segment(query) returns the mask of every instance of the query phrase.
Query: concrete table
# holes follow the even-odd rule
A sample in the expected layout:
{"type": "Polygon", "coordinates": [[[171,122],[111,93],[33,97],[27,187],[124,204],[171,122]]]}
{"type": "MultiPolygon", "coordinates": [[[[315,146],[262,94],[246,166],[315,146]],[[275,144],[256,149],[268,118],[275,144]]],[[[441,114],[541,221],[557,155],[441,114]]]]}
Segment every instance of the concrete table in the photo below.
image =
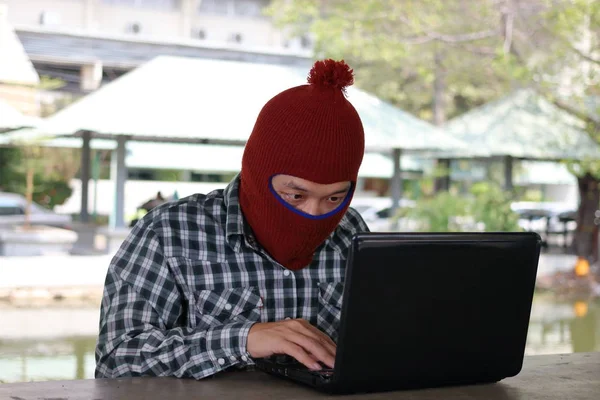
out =
{"type": "MultiPolygon", "coordinates": [[[[130,400],[177,399],[248,399],[289,400],[335,398],[339,399],[344,396],[328,396],[294,383],[259,372],[228,372],[199,381],[188,379],[164,378],[139,378],[62,381],[8,384],[0,385],[0,399],[23,400],[91,400],[126,399],[130,400]]],[[[527,399],[562,400],[596,400],[600,398],[600,352],[563,355],[527,357],[523,371],[516,377],[506,379],[497,384],[369,394],[350,396],[353,400],[371,399],[375,400],[398,399],[425,400],[433,399],[456,400],[480,399],[495,400],[527,399]]]]}

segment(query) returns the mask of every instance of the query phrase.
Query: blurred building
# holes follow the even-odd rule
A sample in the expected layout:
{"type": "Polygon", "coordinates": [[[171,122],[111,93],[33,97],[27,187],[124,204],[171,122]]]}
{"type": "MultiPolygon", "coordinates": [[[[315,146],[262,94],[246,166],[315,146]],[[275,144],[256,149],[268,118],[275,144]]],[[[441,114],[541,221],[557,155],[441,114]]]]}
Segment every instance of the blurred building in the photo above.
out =
{"type": "MultiPolygon", "coordinates": [[[[264,12],[271,0],[0,0],[0,97],[25,114],[47,116],[81,96],[89,93],[159,55],[165,55],[300,66],[308,70],[312,61],[312,42],[309,36],[293,38],[274,25],[264,12]],[[2,67],[18,59],[19,65],[10,69],[13,76],[28,73],[29,85],[13,85],[2,73],[2,67]],[[2,52],[9,48],[11,53],[2,52]]],[[[522,178],[516,177],[515,184],[538,188],[544,200],[574,203],[577,199],[577,191],[572,177],[562,169],[560,176],[565,178],[558,182],[556,173],[550,173],[548,168],[522,178]]],[[[452,180],[471,182],[485,179],[470,162],[466,171],[453,163],[452,180]]],[[[365,183],[365,190],[383,195],[389,191],[389,177],[370,177],[365,183]]],[[[140,180],[159,180],[156,167],[151,169],[132,168],[130,178],[140,180]]],[[[422,172],[425,166],[419,165],[411,170],[422,172]]],[[[204,174],[199,181],[214,181],[204,174]]],[[[188,169],[184,176],[194,176],[188,169]]]]}
{"type": "Polygon", "coordinates": [[[38,86],[40,81],[39,77],[14,31],[8,23],[7,7],[0,3],[0,98],[10,107],[23,114],[35,116],[39,114],[39,105],[36,87],[38,86]]]}
{"type": "Polygon", "coordinates": [[[269,4],[270,0],[26,0],[2,0],[10,8],[10,20],[22,33],[28,30],[47,31],[76,31],[90,35],[98,34],[136,38],[154,38],[160,40],[193,39],[199,43],[228,43],[254,47],[306,50],[311,45],[306,38],[291,41],[279,30],[274,27],[269,18],[264,15],[263,11],[269,4]]]}
{"type": "MultiPolygon", "coordinates": [[[[264,15],[264,9],[270,4],[268,0],[7,0],[0,0],[7,22],[13,29],[39,75],[60,80],[61,84],[48,92],[42,93],[41,103],[56,103],[59,93],[69,93],[76,96],[90,92],[158,55],[168,55],[306,66],[310,65],[311,43],[308,37],[290,39],[289,35],[274,26],[270,18],[264,15]]],[[[48,110],[47,115],[56,110],[48,110]]]]}

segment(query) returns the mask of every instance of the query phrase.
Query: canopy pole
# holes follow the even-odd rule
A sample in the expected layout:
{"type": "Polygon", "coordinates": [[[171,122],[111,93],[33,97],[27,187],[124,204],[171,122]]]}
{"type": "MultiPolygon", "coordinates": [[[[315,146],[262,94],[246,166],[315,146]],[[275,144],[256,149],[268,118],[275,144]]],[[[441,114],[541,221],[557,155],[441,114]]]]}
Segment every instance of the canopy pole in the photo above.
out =
{"type": "Polygon", "coordinates": [[[96,219],[98,215],[97,216],[98,198],[98,183],[100,170],[101,156],[100,151],[96,150],[94,153],[92,168],[92,177],[94,186],[93,209],[92,211],[94,219],[96,219]]]}
{"type": "Polygon", "coordinates": [[[91,161],[91,132],[87,131],[82,131],[82,137],[83,141],[81,155],[80,182],[81,180],[81,202],[80,221],[83,223],[89,223],[89,211],[88,207],[89,197],[89,185],[91,161]]]}
{"type": "Polygon", "coordinates": [[[111,217],[110,226],[115,229],[126,227],[124,218],[125,198],[125,186],[127,178],[127,168],[125,162],[127,137],[119,136],[117,139],[117,146],[113,153],[111,161],[111,179],[115,185],[114,198],[114,205],[111,217]]]}
{"type": "Polygon", "coordinates": [[[392,150],[393,166],[393,171],[391,185],[390,190],[392,203],[389,216],[392,220],[391,225],[391,230],[396,230],[398,223],[397,219],[394,218],[400,205],[400,201],[402,197],[402,190],[403,182],[401,165],[401,161],[402,153],[401,149],[396,148],[392,150]]]}
{"type": "Polygon", "coordinates": [[[504,160],[504,189],[508,191],[512,191],[513,189],[513,157],[511,156],[505,156],[503,162],[504,160]]]}

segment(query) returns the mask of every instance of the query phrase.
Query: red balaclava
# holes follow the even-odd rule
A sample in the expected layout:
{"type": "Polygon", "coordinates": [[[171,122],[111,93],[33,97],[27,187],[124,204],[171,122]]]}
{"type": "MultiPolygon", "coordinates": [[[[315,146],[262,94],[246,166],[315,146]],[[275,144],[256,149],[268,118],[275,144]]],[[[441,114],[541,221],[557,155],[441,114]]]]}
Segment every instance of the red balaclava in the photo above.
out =
{"type": "Polygon", "coordinates": [[[308,76],[308,84],[288,89],[275,96],[262,108],[246,146],[242,161],[240,192],[240,204],[244,216],[261,246],[277,261],[288,269],[297,270],[309,265],[316,250],[336,228],[347,209],[351,200],[364,152],[364,131],[359,115],[345,96],[345,88],[353,83],[353,70],[343,61],[338,62],[329,59],[315,63],[308,76]],[[272,189],[271,178],[280,174],[286,174],[320,184],[330,184],[346,181],[352,182],[352,189],[339,207],[325,215],[313,216],[302,212],[289,205],[272,189]]]}

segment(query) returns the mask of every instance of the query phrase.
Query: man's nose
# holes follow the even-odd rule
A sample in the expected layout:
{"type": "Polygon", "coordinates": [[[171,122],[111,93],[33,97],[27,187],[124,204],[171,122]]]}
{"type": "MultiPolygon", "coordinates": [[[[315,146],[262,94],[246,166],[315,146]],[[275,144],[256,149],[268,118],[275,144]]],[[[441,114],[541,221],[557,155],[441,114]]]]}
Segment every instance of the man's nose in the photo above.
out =
{"type": "Polygon", "coordinates": [[[306,204],[304,211],[305,213],[313,216],[317,216],[322,214],[322,211],[320,206],[320,202],[316,200],[312,200],[314,201],[308,201],[306,204]]]}

